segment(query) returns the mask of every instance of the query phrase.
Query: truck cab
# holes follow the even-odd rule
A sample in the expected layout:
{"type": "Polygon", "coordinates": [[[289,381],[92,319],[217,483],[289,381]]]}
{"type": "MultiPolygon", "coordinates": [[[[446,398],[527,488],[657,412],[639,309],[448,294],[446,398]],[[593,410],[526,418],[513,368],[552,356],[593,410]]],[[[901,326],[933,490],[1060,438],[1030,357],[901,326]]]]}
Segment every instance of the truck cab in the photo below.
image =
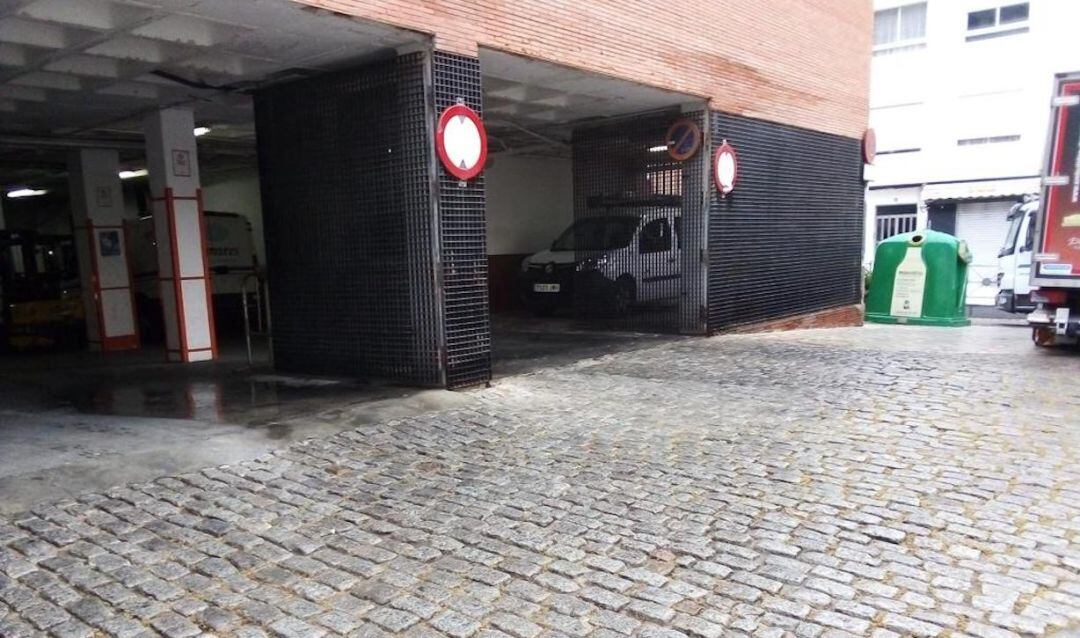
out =
{"type": "Polygon", "coordinates": [[[998,263],[996,307],[1006,312],[1018,314],[1029,314],[1035,307],[1030,298],[1031,287],[1030,282],[1032,259],[1035,243],[1036,218],[1039,208],[1039,199],[1034,196],[1014,205],[1008,216],[1009,226],[1005,240],[998,256],[998,263]]]}

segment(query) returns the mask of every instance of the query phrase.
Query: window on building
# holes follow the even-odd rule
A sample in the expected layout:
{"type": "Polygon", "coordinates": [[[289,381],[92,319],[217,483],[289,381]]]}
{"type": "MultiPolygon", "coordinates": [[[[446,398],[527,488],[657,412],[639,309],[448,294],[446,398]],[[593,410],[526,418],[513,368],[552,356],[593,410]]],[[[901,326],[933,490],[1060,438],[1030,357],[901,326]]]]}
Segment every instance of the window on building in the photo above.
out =
{"type": "Polygon", "coordinates": [[[966,37],[966,41],[970,42],[1023,33],[1028,32],[1029,8],[1029,3],[1025,2],[968,12],[967,23],[967,29],[969,33],[966,37]]]}
{"type": "Polygon", "coordinates": [[[1021,249],[1022,252],[1033,252],[1035,241],[1035,227],[1036,225],[1035,212],[1028,213],[1025,241],[1021,249]]]}
{"type": "Polygon", "coordinates": [[[957,140],[957,146],[966,146],[992,144],[1007,143],[1019,141],[1022,136],[1015,134],[1013,135],[1006,135],[982,137],[964,138],[957,140]]]}
{"type": "Polygon", "coordinates": [[[885,205],[877,206],[875,211],[876,215],[875,240],[879,242],[895,235],[915,231],[917,226],[917,205],[885,205]]]}
{"type": "Polygon", "coordinates": [[[875,11],[874,36],[874,51],[875,55],[925,47],[927,3],[923,2],[875,11]]]}

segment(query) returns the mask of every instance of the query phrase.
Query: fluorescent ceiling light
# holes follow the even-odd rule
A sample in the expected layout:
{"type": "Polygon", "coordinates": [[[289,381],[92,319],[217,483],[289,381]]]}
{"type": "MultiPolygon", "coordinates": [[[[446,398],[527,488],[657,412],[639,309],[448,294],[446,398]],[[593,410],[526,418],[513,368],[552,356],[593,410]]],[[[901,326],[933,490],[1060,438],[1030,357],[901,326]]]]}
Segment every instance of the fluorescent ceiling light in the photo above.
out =
{"type": "Polygon", "coordinates": [[[211,128],[203,126],[200,126],[193,129],[194,136],[199,137],[203,136],[211,132],[211,128]]]}
{"type": "Polygon", "coordinates": [[[144,168],[145,169],[129,170],[121,171],[117,174],[121,180],[143,177],[148,175],[148,170],[144,168]]]}
{"type": "Polygon", "coordinates": [[[664,145],[660,145],[648,148],[649,152],[663,152],[668,150],[668,146],[666,144],[664,145]]]}
{"type": "Polygon", "coordinates": [[[9,191],[7,194],[8,197],[13,199],[18,198],[38,196],[46,194],[47,190],[38,190],[25,188],[9,191]]]}

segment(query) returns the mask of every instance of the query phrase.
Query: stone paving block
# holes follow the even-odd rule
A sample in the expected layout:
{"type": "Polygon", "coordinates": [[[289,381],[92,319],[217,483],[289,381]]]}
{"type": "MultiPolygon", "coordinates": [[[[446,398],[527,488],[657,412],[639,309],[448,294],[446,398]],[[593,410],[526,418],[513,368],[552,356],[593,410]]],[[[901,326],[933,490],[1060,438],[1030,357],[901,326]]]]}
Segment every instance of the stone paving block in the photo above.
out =
{"type": "Polygon", "coordinates": [[[955,333],[904,328],[739,336],[669,343],[498,381],[492,388],[468,394],[467,406],[379,424],[298,444],[256,460],[36,507],[31,513],[0,519],[0,635],[139,636],[308,636],[500,638],[640,638],[974,636],[980,638],[1043,635],[1080,620],[1080,472],[1073,467],[1080,413],[1068,400],[1076,371],[1069,358],[997,351],[1007,336],[958,354],[955,333]],[[1044,415],[1056,405],[1053,418],[1016,419],[1017,414],[1044,415]]]}

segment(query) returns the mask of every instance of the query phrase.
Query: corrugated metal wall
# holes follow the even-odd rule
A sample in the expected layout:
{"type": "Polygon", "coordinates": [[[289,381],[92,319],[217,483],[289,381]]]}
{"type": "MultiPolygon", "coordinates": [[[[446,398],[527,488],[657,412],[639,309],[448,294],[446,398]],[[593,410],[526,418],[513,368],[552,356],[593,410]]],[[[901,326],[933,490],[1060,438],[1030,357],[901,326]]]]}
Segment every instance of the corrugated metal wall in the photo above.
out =
{"type": "Polygon", "coordinates": [[[710,184],[708,272],[708,326],[711,333],[738,325],[797,315],[860,302],[861,252],[864,219],[861,147],[858,140],[754,119],[714,112],[710,114],[713,150],[726,139],[735,147],[739,160],[738,182],[734,192],[723,199],[710,184]]]}
{"type": "MultiPolygon", "coordinates": [[[[491,342],[488,298],[485,207],[485,188],[483,174],[467,182],[460,182],[444,170],[441,164],[437,168],[436,198],[441,244],[440,256],[443,304],[443,326],[445,345],[446,386],[452,388],[487,382],[491,376],[491,342]]],[[[478,59],[435,51],[432,57],[432,84],[434,91],[435,118],[451,105],[461,101],[482,116],[481,74],[478,59]]]]}
{"type": "Polygon", "coordinates": [[[436,232],[432,204],[431,107],[427,90],[428,54],[415,53],[346,71],[266,89],[256,95],[256,120],[273,323],[275,364],[281,369],[301,372],[388,377],[422,385],[443,384],[440,356],[441,321],[436,293],[436,232]]]}

